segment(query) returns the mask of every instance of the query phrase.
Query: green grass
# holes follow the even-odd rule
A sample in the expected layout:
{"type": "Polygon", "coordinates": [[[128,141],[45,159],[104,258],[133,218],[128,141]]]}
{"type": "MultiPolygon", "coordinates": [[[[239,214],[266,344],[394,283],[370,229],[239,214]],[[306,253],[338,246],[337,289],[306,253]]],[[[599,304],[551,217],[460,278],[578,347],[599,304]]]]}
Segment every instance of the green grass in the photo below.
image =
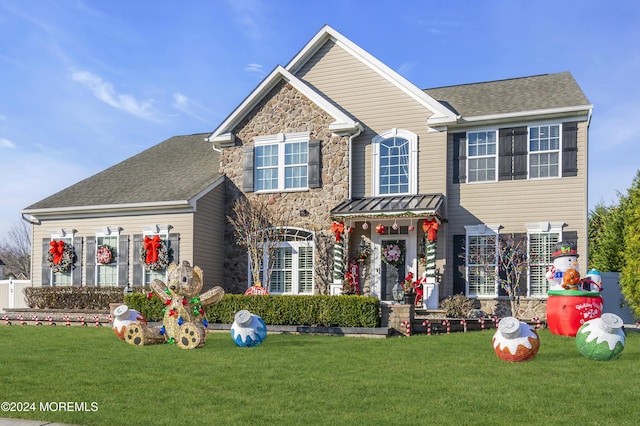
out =
{"type": "Polygon", "coordinates": [[[233,343],[228,333],[210,334],[205,348],[184,351],[175,346],[164,345],[133,347],[117,339],[110,328],[0,326],[0,401],[45,403],[61,401],[98,403],[96,412],[0,412],[0,416],[25,418],[90,425],[307,424],[337,425],[348,424],[477,424],[481,425],[560,424],[637,424],[640,414],[638,395],[640,379],[640,333],[629,333],[625,350],[619,359],[607,362],[595,362],[580,356],[573,338],[552,335],[546,330],[540,331],[541,347],[536,359],[525,363],[507,363],[496,358],[491,345],[493,330],[461,334],[370,339],[298,335],[269,335],[263,344],[254,348],[240,348],[233,343]]]}

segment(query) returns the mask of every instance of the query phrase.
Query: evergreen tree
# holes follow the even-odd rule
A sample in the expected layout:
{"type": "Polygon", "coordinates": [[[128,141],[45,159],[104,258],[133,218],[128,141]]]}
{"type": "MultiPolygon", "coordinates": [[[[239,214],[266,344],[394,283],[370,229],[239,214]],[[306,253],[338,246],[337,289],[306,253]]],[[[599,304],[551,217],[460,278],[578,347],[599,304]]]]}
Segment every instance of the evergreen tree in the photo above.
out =
{"type": "Polygon", "coordinates": [[[588,263],[590,268],[594,268],[602,272],[617,272],[621,271],[623,263],[623,252],[624,212],[620,205],[606,206],[602,204],[597,204],[595,209],[589,212],[588,223],[588,236],[589,240],[588,263]]]}
{"type": "Polygon", "coordinates": [[[640,316],[640,169],[636,175],[627,196],[622,201],[620,207],[623,211],[624,218],[623,241],[623,265],[620,277],[620,285],[627,301],[632,309],[635,311],[636,316],[640,316]]]}

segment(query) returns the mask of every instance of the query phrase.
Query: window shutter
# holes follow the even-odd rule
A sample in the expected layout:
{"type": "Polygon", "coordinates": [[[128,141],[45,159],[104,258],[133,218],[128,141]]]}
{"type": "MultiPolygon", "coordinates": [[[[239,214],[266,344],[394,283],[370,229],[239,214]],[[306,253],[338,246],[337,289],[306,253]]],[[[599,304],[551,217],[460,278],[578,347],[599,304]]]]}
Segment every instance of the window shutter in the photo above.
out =
{"type": "Polygon", "coordinates": [[[321,188],[321,145],[319,140],[310,140],[309,143],[308,171],[308,188],[321,188]]]}
{"type": "Polygon", "coordinates": [[[577,176],[577,131],[578,127],[576,122],[568,122],[562,124],[562,177],[577,176]]]}
{"type": "Polygon", "coordinates": [[[466,141],[466,135],[465,131],[460,133],[453,133],[453,183],[466,183],[466,160],[467,156],[466,141]]]}
{"type": "Polygon", "coordinates": [[[454,257],[453,262],[454,266],[453,271],[453,294],[466,294],[466,267],[464,247],[466,240],[466,235],[453,235],[453,247],[454,257]]]}
{"type": "Polygon", "coordinates": [[[73,237],[73,244],[76,254],[76,261],[74,264],[72,275],[72,286],[82,286],[82,267],[83,245],[83,237],[73,237]]]}
{"type": "Polygon", "coordinates": [[[51,238],[43,238],[42,243],[43,252],[42,255],[42,274],[41,278],[42,286],[51,286],[51,268],[49,268],[47,261],[47,255],[50,248],[50,244],[51,238]]]}
{"type": "Polygon", "coordinates": [[[128,265],[129,255],[128,251],[129,245],[129,235],[120,235],[119,237],[117,253],[118,271],[118,286],[124,287],[128,285],[128,281],[129,263],[128,265]]]}
{"type": "Polygon", "coordinates": [[[247,146],[245,145],[243,149],[243,192],[254,192],[254,150],[253,146],[247,146]]]}
{"type": "Polygon", "coordinates": [[[522,127],[514,128],[513,137],[513,180],[527,179],[528,175],[528,128],[525,126],[522,127]]]}
{"type": "Polygon", "coordinates": [[[179,233],[169,234],[168,243],[168,249],[170,253],[170,263],[174,263],[179,265],[179,233]]]}
{"type": "Polygon", "coordinates": [[[96,267],[96,236],[87,236],[86,239],[85,261],[86,281],[86,286],[94,286],[97,284],[95,279],[96,267]]]}
{"type": "Polygon", "coordinates": [[[512,180],[513,172],[513,128],[505,128],[503,129],[499,129],[499,139],[498,180],[512,180]]]}
{"type": "Polygon", "coordinates": [[[143,264],[141,263],[139,254],[142,246],[143,236],[142,234],[133,234],[133,261],[132,282],[132,286],[144,286],[143,277],[143,264]]]}

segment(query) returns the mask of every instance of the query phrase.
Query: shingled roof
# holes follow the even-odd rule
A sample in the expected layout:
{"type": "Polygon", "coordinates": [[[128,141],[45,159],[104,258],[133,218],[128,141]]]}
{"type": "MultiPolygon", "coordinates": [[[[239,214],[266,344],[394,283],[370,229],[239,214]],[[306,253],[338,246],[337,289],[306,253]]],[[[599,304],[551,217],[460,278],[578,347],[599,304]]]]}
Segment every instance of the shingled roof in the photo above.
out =
{"type": "Polygon", "coordinates": [[[572,76],[569,72],[555,73],[511,79],[427,89],[423,91],[440,102],[457,114],[463,117],[485,116],[490,115],[534,111],[591,105],[588,100],[572,76]]]}
{"type": "Polygon", "coordinates": [[[208,133],[172,137],[144,151],[40,201],[26,208],[22,213],[29,213],[37,210],[76,207],[168,202],[173,201],[190,200],[220,178],[218,153],[213,150],[211,144],[205,141],[208,133]]]}

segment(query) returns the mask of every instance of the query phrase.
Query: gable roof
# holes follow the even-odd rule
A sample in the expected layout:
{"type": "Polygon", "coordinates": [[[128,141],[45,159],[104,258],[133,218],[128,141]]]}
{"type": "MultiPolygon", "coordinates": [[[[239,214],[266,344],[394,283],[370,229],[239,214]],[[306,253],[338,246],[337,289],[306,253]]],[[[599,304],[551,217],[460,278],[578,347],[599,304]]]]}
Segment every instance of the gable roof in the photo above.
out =
{"type": "Polygon", "coordinates": [[[211,142],[220,142],[223,146],[226,144],[232,144],[235,136],[230,133],[233,129],[280,81],[284,80],[334,118],[336,120],[328,126],[335,134],[348,133],[354,133],[360,125],[347,114],[327,100],[305,83],[281,66],[277,66],[244,100],[218,127],[214,132],[210,134],[207,140],[211,142]]]}
{"type": "Polygon", "coordinates": [[[301,50],[289,63],[285,68],[295,75],[306,63],[326,42],[330,40],[394,85],[426,108],[434,113],[428,120],[428,124],[432,125],[455,122],[456,117],[454,113],[443,105],[376,58],[328,25],[325,25],[301,50]]]}
{"type": "Polygon", "coordinates": [[[568,71],[554,74],[548,74],[503,80],[426,89],[424,91],[450,109],[464,121],[479,121],[484,119],[558,112],[574,112],[591,110],[592,106],[572,76],[568,71]]]}
{"type": "Polygon", "coordinates": [[[88,178],[83,180],[24,209],[23,214],[44,214],[54,212],[76,212],[92,210],[155,208],[173,206],[187,206],[213,185],[222,177],[219,171],[219,155],[205,139],[206,134],[195,134],[184,136],[175,136],[88,178]]]}

